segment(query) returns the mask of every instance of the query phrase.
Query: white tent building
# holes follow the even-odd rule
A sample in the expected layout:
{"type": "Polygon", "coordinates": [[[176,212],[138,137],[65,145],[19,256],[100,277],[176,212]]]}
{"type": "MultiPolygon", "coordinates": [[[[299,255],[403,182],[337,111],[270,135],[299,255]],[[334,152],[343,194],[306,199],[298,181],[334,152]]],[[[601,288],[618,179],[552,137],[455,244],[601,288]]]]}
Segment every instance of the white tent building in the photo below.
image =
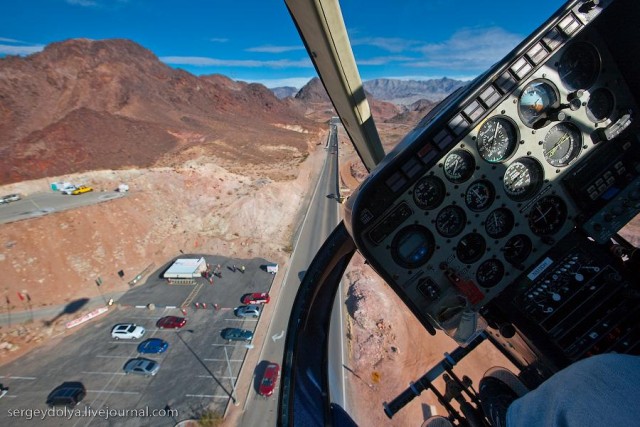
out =
{"type": "Polygon", "coordinates": [[[202,272],[206,271],[207,265],[204,257],[197,259],[178,258],[164,274],[164,278],[169,279],[188,279],[200,277],[202,272]]]}

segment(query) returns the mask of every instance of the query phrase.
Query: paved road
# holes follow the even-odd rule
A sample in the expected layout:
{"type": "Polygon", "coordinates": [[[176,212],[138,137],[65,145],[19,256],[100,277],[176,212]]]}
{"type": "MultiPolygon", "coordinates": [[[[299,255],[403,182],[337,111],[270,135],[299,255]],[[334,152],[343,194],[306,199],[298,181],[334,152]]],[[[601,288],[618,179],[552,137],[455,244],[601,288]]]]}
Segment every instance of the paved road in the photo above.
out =
{"type": "MultiPolygon", "coordinates": [[[[336,132],[335,125],[332,125],[330,140],[327,149],[327,156],[321,173],[313,194],[310,205],[297,239],[294,249],[289,269],[286,274],[273,318],[268,330],[267,337],[261,353],[260,360],[274,361],[281,363],[283,356],[284,339],[292,306],[299,286],[306,270],[325,240],[339,222],[339,204],[336,199],[338,192],[337,172],[338,156],[336,132]]],[[[239,424],[243,426],[269,426],[276,425],[277,417],[277,396],[280,390],[276,390],[271,398],[265,399],[257,395],[254,387],[250,387],[246,398],[242,398],[244,413],[239,424]]]]}
{"type": "Polygon", "coordinates": [[[0,224],[8,223],[43,216],[55,212],[73,209],[84,206],[107,201],[120,197],[124,197],[126,193],[121,193],[113,191],[96,191],[75,196],[69,195],[62,195],[62,193],[52,191],[45,193],[36,193],[28,196],[18,201],[6,204],[0,205],[0,224]]]}

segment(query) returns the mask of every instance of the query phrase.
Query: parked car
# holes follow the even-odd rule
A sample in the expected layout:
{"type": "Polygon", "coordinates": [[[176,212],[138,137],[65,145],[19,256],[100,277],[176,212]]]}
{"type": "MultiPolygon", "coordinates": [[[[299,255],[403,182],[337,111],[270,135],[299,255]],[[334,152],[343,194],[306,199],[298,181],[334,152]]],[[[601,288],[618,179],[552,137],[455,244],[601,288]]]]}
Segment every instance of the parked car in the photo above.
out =
{"type": "Polygon", "coordinates": [[[138,345],[137,350],[139,353],[148,354],[157,354],[165,352],[168,348],[168,343],[162,339],[156,338],[151,338],[144,341],[138,345]]]}
{"type": "Polygon", "coordinates": [[[187,319],[183,317],[173,316],[166,316],[159,319],[156,324],[157,327],[163,329],[179,329],[185,326],[187,319]]]}
{"type": "Polygon", "coordinates": [[[118,324],[113,327],[111,333],[112,338],[117,339],[138,339],[142,337],[146,331],[144,327],[135,324],[129,323],[122,324],[118,324]]]}
{"type": "Polygon", "coordinates": [[[93,188],[88,186],[80,185],[74,190],[73,190],[71,194],[74,195],[78,195],[93,191],[93,188]]]}
{"type": "Polygon", "coordinates": [[[47,397],[46,403],[49,407],[60,406],[75,407],[86,395],[86,390],[84,386],[81,382],[64,382],[53,390],[47,397]]]}
{"type": "Polygon", "coordinates": [[[6,204],[12,202],[17,201],[21,199],[21,196],[18,194],[11,194],[7,195],[0,197],[0,204],[6,204]]]}
{"type": "Polygon", "coordinates": [[[74,185],[70,184],[60,189],[60,192],[64,195],[72,195],[72,194],[78,187],[74,185]]]}
{"type": "Polygon", "coordinates": [[[264,304],[269,303],[270,297],[268,293],[262,292],[264,293],[252,293],[246,294],[242,296],[241,301],[244,304],[264,304]]]}
{"type": "Polygon", "coordinates": [[[270,396],[273,394],[280,370],[280,366],[276,363],[273,362],[268,364],[265,370],[261,381],[259,387],[259,394],[266,397],[270,396]]]}
{"type": "Polygon", "coordinates": [[[252,317],[256,318],[259,317],[261,310],[261,306],[257,305],[245,305],[234,308],[234,312],[237,317],[241,317],[245,318],[248,317],[252,317]]]}
{"type": "Polygon", "coordinates": [[[139,358],[131,359],[127,361],[123,368],[126,375],[130,374],[134,374],[146,376],[153,376],[159,371],[160,365],[155,361],[148,359],[139,357],[139,358]]]}
{"type": "Polygon", "coordinates": [[[226,328],[221,331],[221,335],[223,339],[230,341],[251,341],[253,337],[253,331],[236,328],[226,328]]]}

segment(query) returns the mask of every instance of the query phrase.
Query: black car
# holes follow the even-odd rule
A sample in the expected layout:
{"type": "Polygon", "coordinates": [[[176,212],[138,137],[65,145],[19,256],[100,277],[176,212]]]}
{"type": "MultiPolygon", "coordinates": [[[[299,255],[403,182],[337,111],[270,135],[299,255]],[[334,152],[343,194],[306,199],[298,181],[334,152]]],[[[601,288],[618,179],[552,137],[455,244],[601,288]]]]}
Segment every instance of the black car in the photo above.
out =
{"type": "Polygon", "coordinates": [[[60,406],[75,407],[86,395],[86,390],[84,386],[81,382],[64,382],[53,390],[48,396],[46,402],[49,407],[60,406]]]}
{"type": "Polygon", "coordinates": [[[253,331],[236,328],[226,328],[221,331],[222,338],[231,341],[250,341],[253,337],[253,331]]]}

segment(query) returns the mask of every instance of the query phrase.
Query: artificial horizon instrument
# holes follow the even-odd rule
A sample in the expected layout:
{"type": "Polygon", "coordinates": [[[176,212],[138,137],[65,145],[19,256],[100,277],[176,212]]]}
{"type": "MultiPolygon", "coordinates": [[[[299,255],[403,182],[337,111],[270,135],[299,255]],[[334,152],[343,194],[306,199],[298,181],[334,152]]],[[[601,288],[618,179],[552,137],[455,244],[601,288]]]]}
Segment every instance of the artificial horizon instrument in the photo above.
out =
{"type": "Polygon", "coordinates": [[[329,2],[287,0],[288,6],[331,99],[370,174],[346,203],[344,222],[333,232],[310,266],[299,290],[287,337],[280,398],[279,424],[288,425],[348,425],[348,417],[330,401],[326,377],[326,342],[328,315],[338,282],[354,252],[358,250],[432,335],[440,328],[461,346],[381,408],[390,418],[426,388],[433,391],[448,411],[448,421],[456,425],[489,425],[479,409],[478,398],[467,380],[457,378],[452,367],[484,340],[490,340],[518,369],[516,381],[532,390],[557,371],[587,356],[608,352],[640,355],[640,251],[618,232],[640,213],[640,50],[638,30],[631,24],[640,18],[640,4],[631,0],[570,0],[500,62],[439,104],[389,153],[380,159],[377,136],[368,137],[374,127],[359,78],[342,57],[346,35],[332,28],[329,2]],[[434,388],[431,381],[444,374],[448,389],[443,393],[434,388]]]}

